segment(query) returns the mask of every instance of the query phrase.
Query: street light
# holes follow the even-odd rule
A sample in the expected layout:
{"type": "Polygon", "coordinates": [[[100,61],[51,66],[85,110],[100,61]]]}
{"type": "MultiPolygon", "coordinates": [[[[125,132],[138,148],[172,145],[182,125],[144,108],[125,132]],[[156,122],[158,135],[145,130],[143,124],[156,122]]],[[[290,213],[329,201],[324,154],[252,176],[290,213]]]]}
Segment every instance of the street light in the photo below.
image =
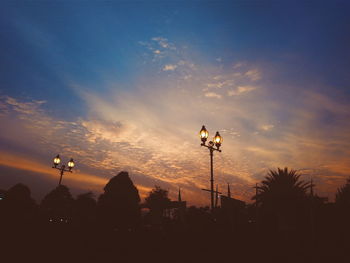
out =
{"type": "Polygon", "coordinates": [[[210,179],[211,187],[210,191],[211,195],[211,209],[213,212],[214,206],[214,183],[213,164],[213,152],[216,151],[221,152],[220,147],[223,141],[223,139],[220,135],[218,131],[216,133],[213,139],[213,141],[209,141],[207,145],[206,142],[209,136],[209,132],[206,129],[204,125],[203,124],[202,128],[199,133],[201,140],[202,141],[201,146],[207,147],[210,153],[210,161],[211,167],[210,165],[211,177],[210,179]]]}
{"type": "Polygon", "coordinates": [[[67,165],[68,167],[68,169],[66,169],[66,165],[57,166],[61,163],[61,160],[59,154],[54,158],[52,168],[57,169],[60,171],[59,187],[61,184],[61,183],[64,172],[72,172],[73,167],[74,169],[75,164],[72,158],[70,160],[67,165]]]}

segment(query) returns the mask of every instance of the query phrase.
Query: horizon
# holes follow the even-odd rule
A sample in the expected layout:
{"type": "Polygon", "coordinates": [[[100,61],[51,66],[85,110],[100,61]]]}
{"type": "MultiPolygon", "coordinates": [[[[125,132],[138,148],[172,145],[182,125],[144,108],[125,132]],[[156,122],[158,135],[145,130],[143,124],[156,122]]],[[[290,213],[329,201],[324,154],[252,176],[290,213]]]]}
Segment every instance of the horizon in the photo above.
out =
{"type": "Polygon", "coordinates": [[[230,183],[232,197],[248,202],[254,194],[254,186],[262,180],[270,169],[286,167],[300,171],[303,181],[313,180],[317,194],[332,201],[337,190],[350,175],[350,100],[349,78],[350,60],[349,4],[340,1],[335,3],[302,3],[266,1],[262,2],[140,2],[1,2],[0,29],[2,55],[0,75],[0,189],[6,189],[20,182],[29,186],[35,199],[40,200],[58,184],[59,172],[51,168],[54,157],[59,153],[64,164],[72,157],[76,164],[73,173],[63,175],[63,184],[69,187],[74,195],[92,190],[97,197],[109,179],[122,171],[127,171],[143,198],[156,184],[169,191],[171,199],[176,199],[177,189],[181,188],[182,198],[192,205],[209,206],[209,194],[200,189],[210,187],[209,152],[200,145],[199,131],[204,124],[209,132],[210,140],[218,130],[223,138],[222,153],[214,153],[214,178],[223,194],[230,183]]]}

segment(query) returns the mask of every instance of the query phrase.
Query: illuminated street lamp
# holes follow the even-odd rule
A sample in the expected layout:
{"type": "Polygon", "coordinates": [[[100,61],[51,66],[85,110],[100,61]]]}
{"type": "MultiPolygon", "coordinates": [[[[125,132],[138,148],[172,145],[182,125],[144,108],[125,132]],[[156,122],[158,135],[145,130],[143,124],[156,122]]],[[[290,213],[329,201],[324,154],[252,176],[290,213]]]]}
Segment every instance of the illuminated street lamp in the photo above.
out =
{"type": "Polygon", "coordinates": [[[211,177],[210,182],[211,186],[210,190],[211,196],[211,209],[213,212],[214,206],[214,183],[213,164],[213,152],[216,151],[221,152],[220,147],[223,141],[223,139],[220,135],[218,131],[216,133],[213,139],[213,141],[209,141],[207,145],[206,142],[209,135],[209,133],[206,129],[204,125],[203,125],[201,130],[199,134],[202,142],[201,145],[208,148],[210,153],[210,161],[211,167],[210,165],[211,177]]]}
{"type": "Polygon", "coordinates": [[[61,163],[61,160],[59,154],[54,158],[52,168],[57,169],[60,171],[60,176],[59,185],[60,187],[61,183],[64,172],[72,172],[73,167],[74,169],[75,164],[72,158],[70,160],[67,165],[68,167],[68,169],[66,169],[66,165],[57,166],[61,163]]]}

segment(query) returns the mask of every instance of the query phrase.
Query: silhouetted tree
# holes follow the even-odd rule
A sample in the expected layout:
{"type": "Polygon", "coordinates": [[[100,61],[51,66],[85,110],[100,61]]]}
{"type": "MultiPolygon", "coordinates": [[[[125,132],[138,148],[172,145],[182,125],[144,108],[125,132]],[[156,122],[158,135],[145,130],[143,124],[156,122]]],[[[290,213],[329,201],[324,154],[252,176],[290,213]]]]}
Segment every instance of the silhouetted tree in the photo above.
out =
{"type": "Polygon", "coordinates": [[[281,169],[279,167],[276,171],[271,170],[258,188],[258,194],[253,197],[257,202],[263,211],[262,218],[265,222],[264,223],[274,227],[278,226],[279,230],[286,230],[297,227],[296,226],[298,219],[303,216],[304,208],[307,203],[307,195],[306,191],[310,187],[310,183],[300,180],[300,174],[298,174],[296,170],[288,170],[288,168],[281,169]]]}
{"type": "Polygon", "coordinates": [[[96,209],[97,203],[92,192],[89,192],[78,195],[74,203],[74,206],[73,213],[74,220],[79,226],[93,223],[95,221],[96,213],[96,209]]]}
{"type": "Polygon", "coordinates": [[[159,186],[155,186],[155,188],[150,191],[148,196],[145,199],[145,207],[149,208],[150,212],[148,217],[151,222],[151,224],[155,225],[159,225],[163,223],[165,209],[170,207],[171,202],[168,196],[168,191],[164,189],[163,189],[159,186]]]}
{"type": "Polygon", "coordinates": [[[275,208],[282,207],[289,203],[293,203],[297,200],[304,199],[307,197],[306,190],[310,187],[310,183],[300,180],[300,174],[298,174],[296,170],[290,170],[289,172],[287,167],[283,169],[277,168],[277,171],[270,170],[268,174],[258,187],[258,194],[253,197],[259,203],[264,206],[271,206],[275,208]]]}
{"type": "Polygon", "coordinates": [[[341,233],[343,233],[345,239],[347,239],[350,233],[350,227],[349,223],[350,217],[350,178],[348,178],[345,184],[339,188],[336,194],[335,202],[337,210],[338,222],[338,226],[341,233]]]}
{"type": "Polygon", "coordinates": [[[45,219],[51,221],[49,222],[67,223],[71,220],[72,216],[72,211],[74,200],[69,190],[69,188],[63,185],[60,185],[47,194],[42,201],[40,206],[41,210],[44,215],[45,219]]]}
{"type": "Polygon", "coordinates": [[[35,201],[31,197],[31,192],[29,188],[24,184],[18,183],[12,187],[6,192],[2,201],[1,200],[2,210],[2,218],[6,220],[8,223],[13,224],[21,222],[25,222],[27,223],[33,219],[34,214],[36,206],[35,201]]]}
{"type": "Polygon", "coordinates": [[[346,182],[343,186],[339,188],[336,194],[336,198],[335,200],[337,204],[338,205],[344,207],[348,207],[346,208],[350,209],[350,178],[348,178],[346,182]]]}
{"type": "Polygon", "coordinates": [[[134,185],[127,172],[123,171],[109,181],[104,188],[104,193],[99,196],[98,203],[98,214],[99,218],[104,225],[110,227],[121,229],[133,228],[137,226],[140,221],[140,209],[139,205],[140,199],[139,194],[137,189],[134,185]]]}
{"type": "Polygon", "coordinates": [[[163,189],[159,186],[155,186],[155,188],[150,191],[148,196],[145,199],[145,206],[148,207],[151,211],[155,211],[156,210],[162,212],[167,208],[169,207],[171,201],[170,200],[168,196],[168,191],[164,189],[163,189]]]}
{"type": "Polygon", "coordinates": [[[2,206],[0,213],[0,230],[1,236],[0,240],[1,254],[1,261],[21,262],[28,261],[27,254],[31,250],[27,248],[33,243],[35,243],[34,239],[33,230],[36,229],[35,223],[37,208],[34,201],[31,197],[31,190],[25,185],[19,183],[10,188],[4,195],[4,199],[0,202],[2,206]]]}

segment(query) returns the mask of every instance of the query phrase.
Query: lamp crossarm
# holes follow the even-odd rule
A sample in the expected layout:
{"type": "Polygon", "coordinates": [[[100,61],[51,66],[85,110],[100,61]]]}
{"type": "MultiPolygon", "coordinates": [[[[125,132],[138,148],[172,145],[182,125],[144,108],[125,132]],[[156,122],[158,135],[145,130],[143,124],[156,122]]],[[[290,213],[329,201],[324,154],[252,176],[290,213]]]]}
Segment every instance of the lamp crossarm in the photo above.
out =
{"type": "Polygon", "coordinates": [[[219,149],[214,148],[213,146],[209,146],[202,143],[201,146],[203,146],[209,149],[210,150],[221,152],[221,150],[219,149]]]}
{"type": "Polygon", "coordinates": [[[65,168],[61,166],[62,167],[58,167],[52,166],[52,168],[57,169],[64,172],[71,172],[71,173],[74,171],[65,168]]]}

